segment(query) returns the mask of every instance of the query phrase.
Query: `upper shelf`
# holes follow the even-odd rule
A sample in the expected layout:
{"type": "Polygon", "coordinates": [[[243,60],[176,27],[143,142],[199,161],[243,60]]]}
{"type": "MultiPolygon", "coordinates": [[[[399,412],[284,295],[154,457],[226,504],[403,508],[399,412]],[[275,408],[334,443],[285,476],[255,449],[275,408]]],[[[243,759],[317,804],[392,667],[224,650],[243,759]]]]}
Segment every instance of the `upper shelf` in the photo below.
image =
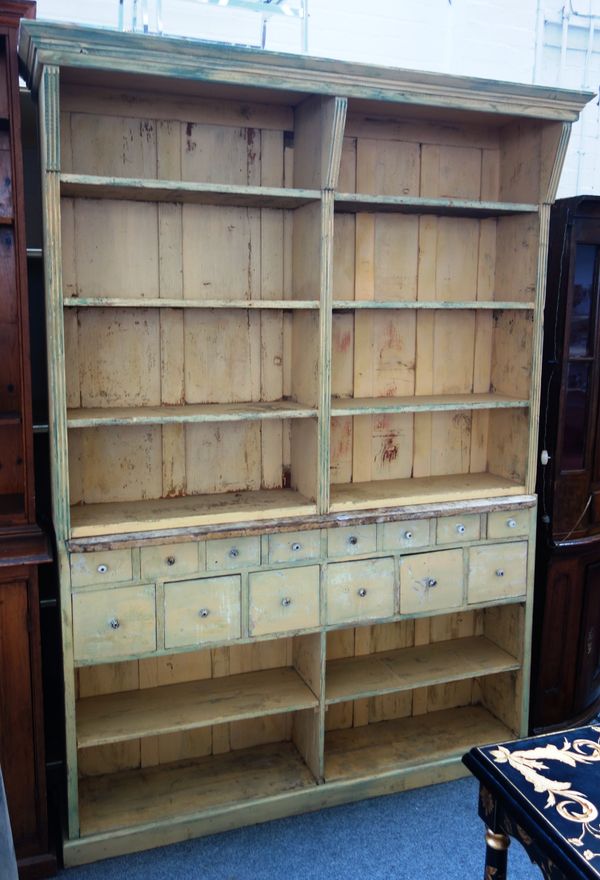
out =
{"type": "Polygon", "coordinates": [[[497,300],[461,300],[457,301],[427,300],[333,300],[333,310],[383,309],[396,310],[406,309],[411,310],[435,310],[535,310],[535,303],[531,301],[497,300]]]}
{"type": "Polygon", "coordinates": [[[111,425],[190,424],[197,423],[242,421],[274,419],[279,420],[297,418],[309,418],[317,415],[317,410],[291,401],[281,400],[262,402],[218,404],[198,404],[132,407],[80,408],[67,410],[67,428],[84,428],[111,425]]]}
{"type": "Polygon", "coordinates": [[[197,309],[213,309],[218,308],[256,310],[318,310],[320,305],[318,300],[264,300],[228,299],[216,300],[184,299],[139,297],[134,298],[98,297],[65,297],[63,305],[67,307],[142,308],[174,308],[197,309]]]}
{"type": "Polygon", "coordinates": [[[538,204],[530,204],[490,201],[471,200],[456,198],[431,198],[412,196],[373,195],[361,193],[336,193],[334,201],[336,211],[346,213],[373,212],[394,212],[482,218],[538,212],[538,204]]]}
{"type": "Polygon", "coordinates": [[[470,394],[457,394],[367,398],[333,398],[331,404],[332,416],[355,416],[363,414],[402,413],[421,412],[526,408],[530,405],[528,400],[495,393],[472,393],[470,394]]]}
{"type": "Polygon", "coordinates": [[[297,189],[277,187],[265,187],[133,178],[124,178],[62,173],[61,178],[61,196],[68,197],[159,202],[171,202],[226,206],[287,209],[300,207],[320,200],[321,195],[318,190],[297,189]]]}

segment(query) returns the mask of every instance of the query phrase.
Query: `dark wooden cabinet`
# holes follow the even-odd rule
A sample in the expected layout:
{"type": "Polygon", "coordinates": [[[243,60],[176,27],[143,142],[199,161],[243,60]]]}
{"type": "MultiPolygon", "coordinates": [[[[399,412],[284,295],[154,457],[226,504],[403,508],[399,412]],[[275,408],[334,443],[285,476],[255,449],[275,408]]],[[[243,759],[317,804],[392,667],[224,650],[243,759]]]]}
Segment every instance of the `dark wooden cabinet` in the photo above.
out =
{"type": "Polygon", "coordinates": [[[49,562],[48,539],[36,523],[34,483],[29,332],[23,174],[19,86],[17,62],[17,37],[20,17],[34,17],[36,3],[0,1],[0,554],[0,757],[18,863],[20,878],[43,878],[56,872],[56,858],[49,850],[45,765],[38,580],[38,565],[49,562]]]}
{"type": "Polygon", "coordinates": [[[540,462],[538,476],[539,510],[534,639],[533,647],[531,727],[536,730],[587,720],[600,710],[600,409],[598,402],[600,387],[600,198],[580,197],[558,201],[551,211],[540,428],[540,462]]]}

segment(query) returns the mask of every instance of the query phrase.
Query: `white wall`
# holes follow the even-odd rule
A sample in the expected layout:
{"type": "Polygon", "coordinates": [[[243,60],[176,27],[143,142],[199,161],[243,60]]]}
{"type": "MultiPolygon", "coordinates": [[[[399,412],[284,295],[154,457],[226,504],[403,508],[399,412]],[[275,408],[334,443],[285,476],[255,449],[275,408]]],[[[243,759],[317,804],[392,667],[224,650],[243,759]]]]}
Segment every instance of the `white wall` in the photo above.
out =
{"type": "MultiPolygon", "coordinates": [[[[308,0],[308,54],[354,61],[522,82],[598,91],[600,80],[600,0],[408,0],[308,0]]],[[[262,14],[245,9],[211,5],[201,0],[162,0],[162,32],[257,46],[264,40],[265,48],[276,51],[297,52],[302,51],[302,21],[282,15],[270,15],[263,30],[262,14]]],[[[600,192],[600,110],[596,98],[582,114],[582,121],[574,127],[558,196],[600,192]]],[[[38,17],[116,27],[118,22],[118,0],[38,0],[38,17]]],[[[156,28],[156,0],[146,0],[149,28],[156,28]]],[[[130,25],[134,0],[124,0],[125,21],[130,25]]],[[[138,0],[139,11],[144,1],[138,0]]]]}

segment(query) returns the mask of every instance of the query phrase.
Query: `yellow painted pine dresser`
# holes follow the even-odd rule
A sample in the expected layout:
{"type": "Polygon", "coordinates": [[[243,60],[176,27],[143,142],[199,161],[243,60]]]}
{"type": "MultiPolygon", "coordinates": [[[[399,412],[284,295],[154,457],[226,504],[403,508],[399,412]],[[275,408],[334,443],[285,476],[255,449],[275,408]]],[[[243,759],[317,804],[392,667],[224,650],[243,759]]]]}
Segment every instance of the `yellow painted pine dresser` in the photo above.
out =
{"type": "Polygon", "coordinates": [[[197,42],[28,21],[22,26],[20,52],[40,105],[54,519],[60,560],[68,779],[67,865],[307,810],[457,777],[462,753],[473,745],[526,733],[531,618],[540,347],[549,205],[554,197],[571,125],[590,95],[251,51],[197,42]]]}

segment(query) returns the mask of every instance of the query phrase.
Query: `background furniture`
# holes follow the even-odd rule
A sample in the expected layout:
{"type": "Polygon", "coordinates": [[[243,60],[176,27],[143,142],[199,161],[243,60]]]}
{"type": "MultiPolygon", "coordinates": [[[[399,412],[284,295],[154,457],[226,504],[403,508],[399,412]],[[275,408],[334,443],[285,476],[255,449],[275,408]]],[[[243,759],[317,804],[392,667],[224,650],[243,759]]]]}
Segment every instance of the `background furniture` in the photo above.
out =
{"type": "Polygon", "coordinates": [[[538,492],[540,498],[536,579],[535,640],[533,662],[531,726],[536,729],[579,723],[597,713],[600,706],[600,450],[598,430],[600,378],[599,272],[600,232],[600,199],[579,197],[556,202],[551,215],[541,403],[540,455],[549,454],[549,461],[538,470],[538,492]]]}
{"type": "Polygon", "coordinates": [[[471,743],[506,739],[527,730],[539,360],[547,223],[571,124],[588,95],[381,69],[38,22],[24,25],[20,50],[40,102],[53,504],[61,577],[69,810],[65,862],[75,863],[460,775],[462,754],[471,743]]]}
{"type": "Polygon", "coordinates": [[[38,565],[50,560],[47,538],[36,524],[34,498],[26,254],[17,57],[17,34],[20,16],[34,16],[35,4],[27,2],[4,2],[0,4],[0,154],[1,169],[0,222],[0,348],[2,355],[0,366],[0,756],[21,877],[41,877],[55,871],[55,857],[49,852],[44,755],[42,690],[41,685],[38,577],[38,565]]]}

